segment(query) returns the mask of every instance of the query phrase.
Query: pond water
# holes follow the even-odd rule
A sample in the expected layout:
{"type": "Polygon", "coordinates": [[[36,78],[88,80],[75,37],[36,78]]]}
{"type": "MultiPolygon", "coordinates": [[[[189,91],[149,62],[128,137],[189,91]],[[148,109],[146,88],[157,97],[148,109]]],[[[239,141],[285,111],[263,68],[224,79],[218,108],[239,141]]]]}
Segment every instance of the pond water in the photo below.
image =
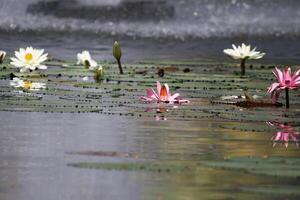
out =
{"type": "MultiPolygon", "coordinates": [[[[106,170],[75,167],[71,164],[82,163],[135,163],[147,161],[157,161],[167,163],[175,162],[174,166],[183,164],[189,166],[207,160],[222,159],[229,156],[299,156],[299,151],[293,143],[287,149],[283,147],[273,148],[271,140],[273,133],[269,132],[246,132],[234,131],[222,128],[227,122],[220,120],[173,121],[158,121],[154,119],[138,120],[125,117],[114,117],[95,114],[63,114],[0,112],[1,118],[0,124],[1,130],[0,194],[1,199],[10,200],[67,199],[126,199],[130,200],[139,199],[262,199],[282,199],[283,194],[264,194],[242,191],[243,187],[263,188],[268,187],[294,186],[300,183],[293,180],[251,175],[242,172],[226,171],[199,165],[196,170],[188,170],[181,172],[171,171],[167,172],[139,170],[106,170]]],[[[289,199],[298,199],[292,195],[289,199]]]]}

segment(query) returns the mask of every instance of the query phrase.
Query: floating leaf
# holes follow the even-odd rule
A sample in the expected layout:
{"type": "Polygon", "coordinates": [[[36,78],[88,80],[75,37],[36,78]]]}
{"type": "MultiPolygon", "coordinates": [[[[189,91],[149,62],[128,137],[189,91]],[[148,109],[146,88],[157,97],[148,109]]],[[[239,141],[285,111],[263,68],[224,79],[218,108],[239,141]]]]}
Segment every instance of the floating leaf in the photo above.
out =
{"type": "Polygon", "coordinates": [[[200,163],[213,168],[218,168],[232,170],[240,170],[248,173],[260,175],[270,176],[274,176],[290,178],[300,178],[300,158],[296,158],[274,157],[263,158],[253,157],[237,157],[235,158],[229,158],[222,161],[204,161],[200,163]]]}

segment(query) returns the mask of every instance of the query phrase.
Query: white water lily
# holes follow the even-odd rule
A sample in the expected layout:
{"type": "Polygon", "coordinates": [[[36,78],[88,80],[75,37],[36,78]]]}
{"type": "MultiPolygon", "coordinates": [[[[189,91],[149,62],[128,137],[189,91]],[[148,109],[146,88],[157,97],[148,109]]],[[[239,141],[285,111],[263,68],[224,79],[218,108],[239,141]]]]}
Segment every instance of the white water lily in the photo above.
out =
{"type": "Polygon", "coordinates": [[[0,51],[0,64],[2,64],[6,55],[6,52],[4,51],[0,51]]]}
{"type": "Polygon", "coordinates": [[[255,48],[251,50],[251,45],[245,45],[243,42],[242,45],[237,47],[234,44],[232,45],[233,49],[224,49],[223,52],[227,55],[236,60],[241,60],[241,74],[244,75],[245,75],[245,61],[248,59],[255,59],[255,60],[263,58],[265,55],[265,53],[262,53],[258,51],[256,51],[256,48],[255,48]]]}
{"type": "Polygon", "coordinates": [[[224,51],[223,52],[234,59],[260,59],[266,54],[255,50],[257,49],[255,48],[251,50],[251,45],[245,45],[244,43],[240,46],[236,47],[234,44],[232,45],[233,49],[224,49],[224,51]]]}
{"type": "Polygon", "coordinates": [[[78,65],[82,65],[91,70],[94,70],[98,65],[96,61],[92,59],[90,53],[87,51],[83,51],[82,53],[78,53],[77,56],[78,61],[77,63],[78,65]]]}
{"type": "Polygon", "coordinates": [[[47,69],[47,66],[41,64],[44,62],[48,59],[48,55],[46,52],[44,55],[44,49],[36,49],[32,47],[27,47],[26,49],[20,48],[18,52],[17,50],[15,53],[15,57],[11,58],[12,61],[11,64],[16,67],[21,68],[20,72],[24,72],[32,70],[41,69],[47,69]]]}
{"type": "Polygon", "coordinates": [[[33,82],[29,81],[25,81],[19,78],[12,78],[14,79],[10,81],[10,86],[20,89],[20,88],[26,90],[34,91],[44,89],[46,88],[46,84],[45,83],[33,82]]]}

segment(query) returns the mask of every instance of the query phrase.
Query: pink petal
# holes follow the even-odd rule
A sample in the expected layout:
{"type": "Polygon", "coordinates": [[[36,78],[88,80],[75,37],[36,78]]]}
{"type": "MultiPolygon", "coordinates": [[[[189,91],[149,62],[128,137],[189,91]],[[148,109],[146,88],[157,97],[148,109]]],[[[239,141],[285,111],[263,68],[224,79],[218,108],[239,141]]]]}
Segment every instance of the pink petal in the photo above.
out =
{"type": "Polygon", "coordinates": [[[268,93],[271,93],[281,84],[277,83],[273,83],[268,89],[268,93]]]}
{"type": "Polygon", "coordinates": [[[284,77],[283,75],[284,82],[287,80],[291,81],[291,68],[290,67],[286,67],[284,70],[284,77]]]}
{"type": "Polygon", "coordinates": [[[170,98],[174,100],[179,97],[180,97],[180,94],[179,93],[175,93],[175,94],[170,97],[170,98]]]}
{"type": "Polygon", "coordinates": [[[292,78],[291,85],[292,86],[298,87],[300,84],[300,76],[296,76],[292,78]]]}
{"type": "Polygon", "coordinates": [[[280,84],[284,84],[284,80],[283,73],[280,71],[282,70],[280,70],[276,67],[274,71],[273,69],[273,73],[277,79],[280,84]]]}
{"type": "Polygon", "coordinates": [[[292,77],[292,80],[295,80],[298,76],[299,78],[300,73],[300,69],[296,71],[295,71],[292,77]]]}
{"type": "Polygon", "coordinates": [[[158,96],[155,91],[151,88],[152,89],[147,89],[147,97],[157,99],[159,99],[158,96]]]}
{"type": "Polygon", "coordinates": [[[157,92],[158,98],[160,95],[161,89],[161,85],[159,81],[157,81],[157,92]]]}
{"type": "Polygon", "coordinates": [[[277,132],[275,138],[274,136],[274,141],[280,141],[281,140],[282,132],[277,132]]]}
{"type": "Polygon", "coordinates": [[[289,140],[289,133],[287,132],[283,132],[282,139],[284,142],[288,142],[289,140]]]}
{"type": "Polygon", "coordinates": [[[164,84],[164,85],[166,89],[168,98],[171,96],[170,91],[168,84],[164,84]]]}

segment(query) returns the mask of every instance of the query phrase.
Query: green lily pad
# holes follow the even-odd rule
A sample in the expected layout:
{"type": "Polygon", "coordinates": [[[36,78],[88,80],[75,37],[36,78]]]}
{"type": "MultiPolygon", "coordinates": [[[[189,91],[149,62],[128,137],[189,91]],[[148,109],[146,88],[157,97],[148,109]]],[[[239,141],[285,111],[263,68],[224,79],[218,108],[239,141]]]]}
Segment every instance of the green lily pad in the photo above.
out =
{"type": "MultiPolygon", "coordinates": [[[[182,120],[217,119],[244,122],[257,122],[274,121],[291,122],[295,124],[300,124],[299,111],[300,106],[295,92],[291,92],[291,108],[288,112],[283,108],[253,108],[249,109],[238,107],[229,102],[220,100],[221,96],[243,95],[243,90],[247,89],[250,94],[257,95],[262,99],[270,99],[265,89],[275,80],[270,70],[271,64],[263,68],[258,64],[254,64],[252,68],[247,71],[247,76],[241,77],[233,73],[239,69],[233,63],[221,63],[211,60],[193,61],[151,61],[134,64],[124,64],[124,75],[119,75],[117,64],[107,62],[100,62],[104,67],[105,79],[100,83],[94,81],[94,73],[82,66],[78,66],[75,61],[65,61],[53,59],[45,63],[49,66],[47,70],[41,70],[23,74],[8,63],[0,65],[0,77],[3,79],[0,86],[0,100],[0,110],[11,111],[53,112],[97,112],[102,114],[143,117],[182,120]],[[146,95],[146,88],[155,88],[157,80],[163,83],[168,83],[172,93],[180,93],[182,97],[190,100],[191,104],[178,106],[150,103],[146,103],[139,100],[140,96],[146,95]],[[48,89],[39,91],[26,91],[22,94],[18,93],[17,89],[8,86],[11,73],[29,81],[46,83],[48,89]],[[163,78],[157,74],[159,68],[167,69],[163,78]],[[163,113],[155,111],[161,107],[165,107],[168,111],[163,113]],[[188,68],[188,73],[183,72],[188,68]]],[[[231,129],[254,131],[262,131],[264,129],[237,127],[231,129]]],[[[284,98],[279,100],[284,102],[284,98]]]]}
{"type": "Polygon", "coordinates": [[[295,158],[273,157],[266,158],[250,157],[238,157],[234,158],[229,158],[222,161],[204,161],[200,163],[213,168],[218,168],[232,170],[240,170],[247,173],[259,175],[272,176],[290,178],[300,178],[300,158],[295,158]]]}
{"type": "Polygon", "coordinates": [[[69,166],[79,168],[97,169],[104,170],[133,171],[138,171],[159,172],[163,172],[167,173],[172,172],[179,172],[191,170],[191,169],[195,167],[181,164],[171,163],[148,162],[144,163],[140,162],[132,163],[93,163],[84,162],[80,163],[71,163],[67,165],[69,166]]]}
{"type": "Polygon", "coordinates": [[[284,186],[280,187],[277,186],[273,187],[243,187],[239,189],[244,192],[255,193],[271,195],[276,196],[281,195],[298,196],[299,198],[300,194],[299,186],[290,186],[288,187],[284,186]]]}

